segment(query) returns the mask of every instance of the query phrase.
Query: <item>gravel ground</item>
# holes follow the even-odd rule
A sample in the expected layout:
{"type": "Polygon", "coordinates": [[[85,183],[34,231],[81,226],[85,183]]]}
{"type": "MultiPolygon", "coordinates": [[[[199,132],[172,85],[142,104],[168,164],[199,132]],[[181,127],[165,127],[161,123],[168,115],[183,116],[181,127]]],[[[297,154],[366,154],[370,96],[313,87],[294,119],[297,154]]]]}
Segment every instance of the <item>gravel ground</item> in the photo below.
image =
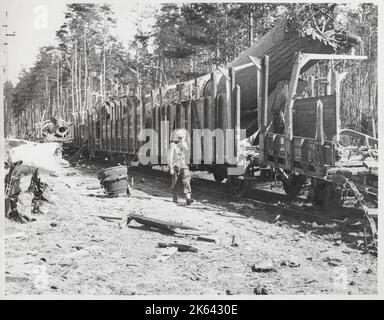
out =
{"type": "Polygon", "coordinates": [[[286,219],[277,212],[259,208],[251,204],[239,203],[196,192],[194,196],[198,200],[190,206],[185,205],[184,200],[177,204],[173,203],[168,185],[159,179],[136,177],[132,197],[106,198],[98,187],[97,173],[98,168],[92,165],[84,165],[74,168],[66,168],[56,177],[43,173],[40,178],[51,187],[50,195],[55,204],[45,204],[46,213],[32,216],[36,221],[22,224],[6,220],[6,294],[89,295],[186,295],[323,294],[377,294],[377,257],[354,248],[334,237],[319,236],[317,230],[325,227],[315,223],[311,224],[300,219],[286,219]],[[202,233],[216,239],[215,243],[199,241],[193,236],[171,235],[147,228],[133,221],[127,226],[121,226],[120,220],[103,220],[98,215],[124,217],[130,213],[142,214],[149,217],[182,223],[197,229],[202,233]],[[158,242],[187,244],[197,248],[198,252],[175,252],[170,248],[158,248],[158,242]],[[302,229],[304,223],[312,227],[302,229]],[[76,175],[65,175],[72,172],[76,175]]]}

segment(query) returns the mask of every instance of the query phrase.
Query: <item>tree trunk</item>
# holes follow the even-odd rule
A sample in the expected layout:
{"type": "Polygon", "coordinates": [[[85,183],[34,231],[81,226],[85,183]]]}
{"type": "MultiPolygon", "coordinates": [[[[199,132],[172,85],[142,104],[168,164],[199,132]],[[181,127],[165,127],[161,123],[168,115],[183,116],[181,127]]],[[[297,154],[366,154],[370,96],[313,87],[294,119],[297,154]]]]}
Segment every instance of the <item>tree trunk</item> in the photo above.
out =
{"type": "Polygon", "coordinates": [[[56,106],[57,117],[61,116],[60,115],[60,77],[59,79],[60,73],[60,61],[58,56],[57,67],[57,83],[56,104],[57,108],[56,106]]]}
{"type": "Polygon", "coordinates": [[[79,110],[79,98],[78,81],[78,75],[77,68],[78,70],[77,52],[77,40],[75,43],[74,66],[74,82],[75,90],[76,104],[76,108],[75,112],[78,112],[79,110]]]}
{"type": "Polygon", "coordinates": [[[81,90],[82,86],[81,85],[82,79],[81,68],[82,70],[81,63],[82,65],[82,60],[80,52],[79,53],[78,71],[78,84],[79,100],[79,112],[81,113],[83,110],[83,104],[81,90]]]}
{"type": "Polygon", "coordinates": [[[89,109],[88,108],[88,97],[87,93],[88,93],[87,89],[88,73],[87,54],[87,39],[86,41],[87,33],[85,27],[84,30],[84,100],[85,110],[89,109]]]}

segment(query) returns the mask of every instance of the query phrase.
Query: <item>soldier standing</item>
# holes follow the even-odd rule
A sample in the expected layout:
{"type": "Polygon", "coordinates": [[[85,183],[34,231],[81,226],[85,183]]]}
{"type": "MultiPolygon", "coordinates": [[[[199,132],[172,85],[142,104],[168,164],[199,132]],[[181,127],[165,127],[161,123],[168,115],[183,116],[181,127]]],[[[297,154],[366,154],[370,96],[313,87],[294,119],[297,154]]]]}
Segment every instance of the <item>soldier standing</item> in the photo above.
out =
{"type": "Polygon", "coordinates": [[[183,130],[177,130],[174,136],[174,138],[170,145],[169,160],[169,165],[170,173],[172,176],[172,184],[171,188],[173,196],[173,200],[176,204],[178,201],[178,186],[180,179],[183,184],[184,193],[186,197],[186,204],[189,205],[194,202],[191,196],[191,188],[190,184],[191,176],[189,168],[186,162],[186,158],[188,154],[189,149],[186,140],[185,135],[183,130]]]}

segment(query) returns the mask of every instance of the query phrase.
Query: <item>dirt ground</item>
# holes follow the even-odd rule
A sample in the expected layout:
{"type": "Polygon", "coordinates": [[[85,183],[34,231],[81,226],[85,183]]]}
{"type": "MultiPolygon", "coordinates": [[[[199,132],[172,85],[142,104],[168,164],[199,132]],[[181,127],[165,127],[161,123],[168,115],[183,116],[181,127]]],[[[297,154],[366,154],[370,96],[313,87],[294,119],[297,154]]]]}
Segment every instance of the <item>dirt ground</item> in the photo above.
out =
{"type": "Polygon", "coordinates": [[[301,228],[304,219],[286,219],[277,212],[259,208],[254,205],[235,202],[195,191],[196,202],[187,207],[183,199],[179,204],[173,204],[168,184],[157,178],[143,178],[134,173],[134,189],[131,197],[106,198],[98,187],[97,173],[100,168],[93,165],[83,165],[78,167],[65,168],[57,177],[46,174],[40,176],[50,186],[53,205],[45,204],[48,212],[33,216],[37,221],[22,224],[6,220],[6,294],[109,295],[198,295],[309,294],[377,294],[377,257],[363,252],[331,237],[319,236],[316,230],[322,226],[306,221],[310,228],[301,228]],[[216,239],[216,243],[201,241],[192,236],[176,236],[149,229],[135,222],[121,228],[119,220],[103,220],[98,215],[124,217],[129,213],[135,213],[158,219],[179,222],[197,229],[208,236],[216,239]],[[173,248],[158,248],[158,242],[187,244],[197,248],[198,252],[175,252],[167,259],[163,259],[173,248]]]}

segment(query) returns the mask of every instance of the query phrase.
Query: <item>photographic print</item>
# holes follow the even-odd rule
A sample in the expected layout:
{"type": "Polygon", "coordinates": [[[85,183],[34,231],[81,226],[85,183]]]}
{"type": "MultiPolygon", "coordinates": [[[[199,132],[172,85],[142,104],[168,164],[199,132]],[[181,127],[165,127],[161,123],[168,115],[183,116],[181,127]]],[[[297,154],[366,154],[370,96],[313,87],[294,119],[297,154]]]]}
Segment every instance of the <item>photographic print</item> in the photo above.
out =
{"type": "MultiPolygon", "coordinates": [[[[301,2],[130,2],[121,0],[80,2],[37,0],[5,0],[1,6],[1,107],[3,114],[4,208],[3,212],[5,296],[53,296],[57,297],[106,296],[195,296],[219,299],[224,297],[291,296],[373,296],[378,295],[378,69],[378,4],[374,2],[347,3],[301,2]]],[[[149,314],[165,314],[154,305],[149,314]]]]}

